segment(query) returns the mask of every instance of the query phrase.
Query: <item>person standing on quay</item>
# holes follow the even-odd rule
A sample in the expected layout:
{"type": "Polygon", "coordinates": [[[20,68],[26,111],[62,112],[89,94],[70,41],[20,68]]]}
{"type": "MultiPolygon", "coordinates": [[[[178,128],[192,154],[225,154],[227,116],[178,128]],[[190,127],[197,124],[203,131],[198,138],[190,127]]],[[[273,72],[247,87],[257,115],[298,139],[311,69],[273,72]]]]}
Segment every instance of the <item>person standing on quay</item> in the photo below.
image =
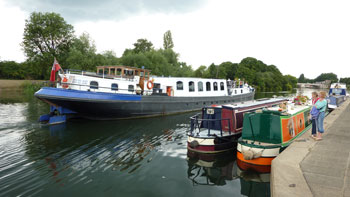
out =
{"type": "Polygon", "coordinates": [[[312,133],[311,137],[314,138],[316,138],[317,126],[317,121],[319,113],[319,111],[315,106],[316,102],[319,100],[317,92],[312,92],[312,104],[313,106],[310,112],[312,124],[312,133]]]}
{"type": "Polygon", "coordinates": [[[325,116],[325,112],[327,105],[327,100],[325,99],[326,95],[327,94],[323,91],[321,91],[319,97],[320,97],[318,101],[317,101],[315,105],[316,107],[320,112],[318,116],[317,121],[318,133],[316,139],[317,141],[322,140],[322,134],[324,133],[324,129],[323,124],[325,116]]]}

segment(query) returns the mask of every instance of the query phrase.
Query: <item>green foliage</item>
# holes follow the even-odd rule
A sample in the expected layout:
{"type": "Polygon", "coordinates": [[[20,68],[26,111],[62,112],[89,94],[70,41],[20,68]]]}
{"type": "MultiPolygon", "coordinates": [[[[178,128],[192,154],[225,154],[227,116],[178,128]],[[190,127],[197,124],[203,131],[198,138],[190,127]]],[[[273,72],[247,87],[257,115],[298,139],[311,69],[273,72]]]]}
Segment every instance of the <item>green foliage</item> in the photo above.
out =
{"type": "Polygon", "coordinates": [[[170,48],[166,49],[158,49],[156,50],[152,48],[153,44],[145,39],[138,39],[134,45],[134,49],[126,49],[123,54],[123,55],[120,59],[120,64],[127,66],[140,67],[144,66],[144,68],[152,70],[152,74],[160,76],[177,76],[188,77],[193,76],[193,71],[192,67],[183,62],[179,62],[178,59],[179,55],[170,48]]]}
{"type": "Polygon", "coordinates": [[[166,32],[165,33],[163,37],[163,45],[164,49],[172,49],[174,46],[173,39],[172,41],[172,36],[170,30],[169,30],[166,32]]]}
{"type": "Polygon", "coordinates": [[[75,69],[91,71],[95,71],[96,69],[96,63],[102,63],[97,60],[100,60],[101,62],[101,58],[98,58],[96,54],[96,48],[94,42],[87,33],[83,33],[79,38],[75,38],[73,41],[72,45],[69,50],[67,59],[64,63],[71,69],[75,69]]]}
{"type": "Polygon", "coordinates": [[[206,73],[206,71],[207,67],[203,65],[201,66],[194,71],[194,77],[203,78],[205,77],[206,73]]]}
{"type": "Polygon", "coordinates": [[[74,37],[74,33],[73,26],[66,23],[64,19],[59,14],[55,13],[47,13],[33,12],[30,16],[29,20],[26,20],[23,41],[22,46],[23,44],[24,51],[28,58],[43,57],[48,54],[54,57],[58,57],[68,51],[70,47],[72,41],[74,37]]]}
{"type": "Polygon", "coordinates": [[[28,70],[25,64],[23,63],[17,63],[13,61],[2,61],[4,62],[0,62],[0,78],[5,79],[24,79],[28,76],[25,75],[27,74],[26,71],[28,70]]]}
{"type": "Polygon", "coordinates": [[[346,77],[348,78],[340,78],[340,82],[339,80],[340,83],[345,83],[348,89],[350,89],[350,77],[346,77]]]}
{"type": "Polygon", "coordinates": [[[309,79],[304,76],[304,74],[301,74],[298,79],[298,83],[314,83],[314,79],[309,79]]]}
{"type": "Polygon", "coordinates": [[[34,82],[30,83],[32,82],[26,82],[22,84],[21,87],[25,95],[32,97],[33,94],[40,89],[43,85],[42,83],[34,82]]]}
{"type": "Polygon", "coordinates": [[[153,44],[151,42],[146,39],[138,39],[136,43],[132,44],[134,45],[134,50],[133,48],[134,53],[143,53],[148,52],[152,50],[153,50],[153,44]]]}
{"type": "Polygon", "coordinates": [[[64,19],[59,14],[55,13],[47,13],[33,12],[28,20],[26,20],[24,32],[22,45],[25,53],[28,58],[28,64],[35,65],[38,77],[42,79],[45,78],[49,78],[48,74],[53,61],[55,56],[61,62],[67,58],[67,54],[72,44],[74,37],[74,33],[73,26],[66,23],[64,19]]]}
{"type": "Polygon", "coordinates": [[[335,83],[338,82],[338,79],[336,74],[332,73],[322,73],[322,74],[315,78],[314,80],[315,82],[319,82],[327,80],[331,80],[331,83],[335,83]]]}
{"type": "Polygon", "coordinates": [[[305,78],[304,74],[301,74],[298,79],[298,83],[305,83],[305,78]]]}

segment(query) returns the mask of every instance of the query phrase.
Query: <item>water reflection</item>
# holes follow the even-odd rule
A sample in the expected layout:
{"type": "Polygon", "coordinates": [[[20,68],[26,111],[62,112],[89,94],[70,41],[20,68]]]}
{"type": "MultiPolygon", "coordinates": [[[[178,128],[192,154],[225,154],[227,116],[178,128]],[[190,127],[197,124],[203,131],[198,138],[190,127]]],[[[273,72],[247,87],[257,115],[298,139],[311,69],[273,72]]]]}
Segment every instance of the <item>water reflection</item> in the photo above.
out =
{"type": "Polygon", "coordinates": [[[240,178],[241,188],[241,193],[242,195],[251,197],[266,196],[266,197],[270,196],[270,173],[261,173],[251,169],[245,171],[238,167],[237,172],[237,174],[240,178]]]}
{"type": "Polygon", "coordinates": [[[216,154],[208,154],[193,152],[188,149],[188,169],[187,173],[188,177],[193,183],[193,185],[226,185],[226,182],[233,180],[236,176],[235,177],[236,172],[236,168],[234,162],[236,158],[233,150],[222,153],[216,154]]]}
{"type": "Polygon", "coordinates": [[[219,154],[207,154],[199,153],[188,151],[188,155],[187,162],[188,166],[187,175],[190,180],[194,186],[223,186],[227,184],[232,181],[239,181],[240,187],[240,191],[241,195],[246,196],[262,196],[266,197],[270,196],[270,172],[261,173],[256,171],[253,169],[244,170],[237,165],[236,160],[236,150],[231,151],[219,154]]]}
{"type": "MultiPolygon", "coordinates": [[[[108,121],[95,121],[77,120],[63,124],[51,126],[41,125],[33,118],[37,115],[36,103],[12,104],[0,105],[1,130],[0,137],[0,193],[5,196],[28,195],[45,195],[50,194],[59,188],[64,189],[60,192],[80,192],[79,188],[85,187],[81,193],[89,195],[101,193],[113,193],[112,185],[119,184],[118,188],[123,187],[126,193],[136,190],[126,187],[133,182],[140,188],[144,188],[146,184],[140,185],[136,179],[145,180],[150,175],[155,173],[158,169],[153,167],[161,165],[160,160],[166,156],[184,159],[186,155],[186,147],[184,142],[185,131],[188,127],[188,118],[191,114],[136,120],[108,121]],[[85,184],[92,187],[86,188],[85,184]],[[110,175],[114,172],[114,176],[110,175]]],[[[162,165],[168,165],[168,161],[164,161],[162,165]]]]}

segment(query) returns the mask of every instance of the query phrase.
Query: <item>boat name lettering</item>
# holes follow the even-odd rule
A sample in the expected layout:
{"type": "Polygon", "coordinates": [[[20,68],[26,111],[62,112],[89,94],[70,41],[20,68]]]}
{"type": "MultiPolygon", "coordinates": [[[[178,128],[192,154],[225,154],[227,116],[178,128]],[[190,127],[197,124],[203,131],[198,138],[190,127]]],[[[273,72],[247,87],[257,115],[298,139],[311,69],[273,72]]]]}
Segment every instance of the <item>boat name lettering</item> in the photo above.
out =
{"type": "Polygon", "coordinates": [[[77,84],[86,85],[88,84],[88,81],[86,80],[77,79],[73,79],[73,84],[77,84]]]}

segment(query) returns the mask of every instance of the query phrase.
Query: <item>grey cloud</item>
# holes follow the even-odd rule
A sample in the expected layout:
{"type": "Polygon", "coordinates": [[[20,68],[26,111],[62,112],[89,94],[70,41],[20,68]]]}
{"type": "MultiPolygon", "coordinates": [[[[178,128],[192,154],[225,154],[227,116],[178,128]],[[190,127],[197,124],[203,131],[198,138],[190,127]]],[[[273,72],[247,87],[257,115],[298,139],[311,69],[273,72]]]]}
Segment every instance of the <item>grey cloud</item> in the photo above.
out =
{"type": "Polygon", "coordinates": [[[8,3],[19,7],[28,12],[55,12],[60,14],[69,22],[77,22],[87,20],[91,21],[102,20],[120,20],[131,15],[137,14],[141,12],[154,13],[186,13],[197,9],[206,4],[206,0],[8,0],[8,3]]]}

